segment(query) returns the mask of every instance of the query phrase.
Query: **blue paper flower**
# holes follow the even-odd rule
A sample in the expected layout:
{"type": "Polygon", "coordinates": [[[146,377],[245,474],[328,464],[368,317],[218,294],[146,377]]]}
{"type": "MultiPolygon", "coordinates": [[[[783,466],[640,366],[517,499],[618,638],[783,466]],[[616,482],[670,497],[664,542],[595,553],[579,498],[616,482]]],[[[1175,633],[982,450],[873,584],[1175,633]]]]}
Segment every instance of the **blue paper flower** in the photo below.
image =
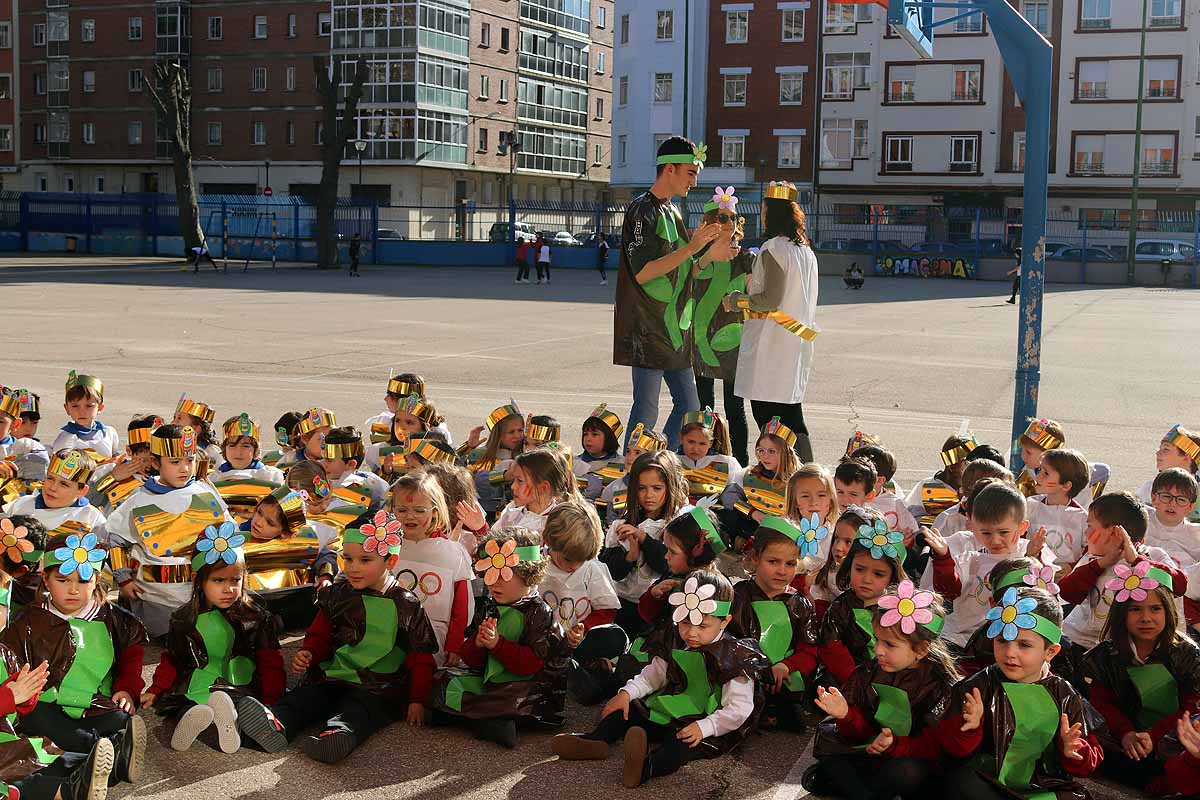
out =
{"type": "Polygon", "coordinates": [[[829,535],[829,528],[821,523],[819,516],[814,512],[809,519],[801,519],[800,525],[801,537],[799,544],[801,558],[818,555],[819,543],[829,535]]]}
{"type": "Polygon", "coordinates": [[[1000,606],[994,607],[987,612],[986,617],[990,622],[987,632],[988,637],[994,639],[1000,637],[1007,641],[1014,641],[1022,629],[1033,630],[1037,621],[1031,612],[1037,608],[1037,600],[1029,597],[1018,599],[1016,587],[1009,587],[1002,597],[1000,606]]]}
{"type": "Polygon", "coordinates": [[[874,559],[881,559],[884,555],[899,559],[904,537],[900,531],[890,531],[886,521],[879,519],[874,521],[873,525],[863,525],[859,527],[857,539],[858,543],[868,550],[874,559]]]}
{"type": "Polygon", "coordinates": [[[90,580],[103,562],[106,556],[106,551],[98,546],[98,540],[95,534],[87,533],[82,536],[74,534],[68,536],[64,547],[57,548],[54,552],[54,557],[61,562],[59,572],[63,575],[69,575],[77,570],[81,580],[86,581],[90,580]]]}
{"type": "Polygon", "coordinates": [[[211,526],[206,527],[202,536],[196,542],[195,549],[200,553],[204,553],[204,563],[210,565],[222,560],[229,565],[237,562],[237,549],[242,547],[246,540],[245,536],[237,532],[235,526],[232,522],[224,521],[219,528],[211,526]]]}

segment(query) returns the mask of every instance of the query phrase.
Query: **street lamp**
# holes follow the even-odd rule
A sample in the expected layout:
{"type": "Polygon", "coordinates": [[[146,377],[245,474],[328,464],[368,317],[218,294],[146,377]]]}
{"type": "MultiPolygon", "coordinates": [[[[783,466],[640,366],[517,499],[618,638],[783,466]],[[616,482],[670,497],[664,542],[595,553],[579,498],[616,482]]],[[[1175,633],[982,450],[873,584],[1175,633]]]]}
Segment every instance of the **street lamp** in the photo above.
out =
{"type": "Polygon", "coordinates": [[[354,146],[358,155],[358,179],[360,188],[360,192],[362,192],[363,180],[363,155],[367,145],[365,140],[360,139],[355,141],[354,146]]]}

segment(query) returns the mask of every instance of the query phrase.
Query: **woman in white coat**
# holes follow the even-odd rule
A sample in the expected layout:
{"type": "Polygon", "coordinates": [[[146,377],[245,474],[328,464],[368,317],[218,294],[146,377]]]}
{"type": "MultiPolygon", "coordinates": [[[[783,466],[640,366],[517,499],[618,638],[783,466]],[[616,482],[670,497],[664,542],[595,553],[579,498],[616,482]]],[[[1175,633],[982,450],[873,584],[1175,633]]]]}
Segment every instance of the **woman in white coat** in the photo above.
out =
{"type": "Polygon", "coordinates": [[[818,271],[816,258],[807,240],[805,215],[797,202],[798,191],[792,184],[772,182],[764,196],[762,220],[765,241],[754,264],[746,294],[734,293],[725,299],[727,307],[748,311],[739,351],[736,378],[736,395],[751,401],[753,415],[760,428],[775,416],[797,434],[796,451],[803,463],[813,461],[812,447],[803,416],[802,407],[813,358],[813,340],[816,335],[815,317],[818,295],[818,271]]]}

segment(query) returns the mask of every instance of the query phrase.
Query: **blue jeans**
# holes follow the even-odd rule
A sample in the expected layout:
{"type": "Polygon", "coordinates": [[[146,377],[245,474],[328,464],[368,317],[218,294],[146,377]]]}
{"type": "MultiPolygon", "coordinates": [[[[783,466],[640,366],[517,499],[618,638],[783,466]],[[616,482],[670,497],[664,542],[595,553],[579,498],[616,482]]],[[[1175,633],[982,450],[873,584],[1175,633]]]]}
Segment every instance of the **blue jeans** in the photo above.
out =
{"type": "Polygon", "coordinates": [[[659,415],[659,399],[662,383],[665,378],[672,400],[672,409],[667,419],[665,429],[659,431],[667,437],[669,448],[673,451],[679,449],[680,429],[685,414],[689,411],[699,410],[699,399],[693,371],[690,367],[677,370],[657,370],[632,366],[633,401],[627,428],[627,437],[639,422],[647,429],[655,429],[659,415]]]}

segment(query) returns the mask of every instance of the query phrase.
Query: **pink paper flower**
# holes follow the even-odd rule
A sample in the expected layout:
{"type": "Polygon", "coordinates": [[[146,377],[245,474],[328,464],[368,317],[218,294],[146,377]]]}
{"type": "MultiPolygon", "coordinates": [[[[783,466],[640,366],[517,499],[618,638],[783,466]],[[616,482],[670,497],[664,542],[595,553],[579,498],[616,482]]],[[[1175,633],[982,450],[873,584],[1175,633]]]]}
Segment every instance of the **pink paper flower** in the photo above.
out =
{"type": "Polygon", "coordinates": [[[402,539],[399,533],[402,528],[401,523],[385,511],[380,509],[373,517],[373,522],[360,526],[360,532],[367,538],[363,545],[364,552],[375,552],[381,555],[387,555],[392,547],[402,544],[402,539]]]}
{"type": "Polygon", "coordinates": [[[1157,579],[1146,577],[1151,565],[1150,561],[1141,561],[1132,568],[1125,564],[1117,564],[1114,569],[1116,576],[1105,583],[1105,588],[1112,591],[1116,592],[1115,602],[1125,602],[1131,598],[1139,602],[1145,600],[1149,591],[1156,589],[1160,585],[1157,579]]]}
{"type": "Polygon", "coordinates": [[[916,629],[917,624],[928,624],[933,620],[934,614],[930,606],[935,598],[931,592],[924,591],[916,592],[913,582],[905,580],[898,585],[896,594],[888,594],[879,598],[878,603],[879,607],[887,609],[879,621],[884,628],[899,624],[902,632],[911,635],[916,629]]]}
{"type": "Polygon", "coordinates": [[[1057,596],[1060,592],[1060,588],[1054,580],[1055,576],[1055,570],[1052,566],[1040,565],[1030,566],[1028,573],[1022,577],[1023,583],[1028,586],[1044,589],[1052,595],[1057,596]]]}
{"type": "Polygon", "coordinates": [[[735,212],[738,199],[735,195],[735,189],[732,185],[726,188],[716,187],[712,200],[712,202],[717,203],[719,208],[731,212],[735,212]]]}

